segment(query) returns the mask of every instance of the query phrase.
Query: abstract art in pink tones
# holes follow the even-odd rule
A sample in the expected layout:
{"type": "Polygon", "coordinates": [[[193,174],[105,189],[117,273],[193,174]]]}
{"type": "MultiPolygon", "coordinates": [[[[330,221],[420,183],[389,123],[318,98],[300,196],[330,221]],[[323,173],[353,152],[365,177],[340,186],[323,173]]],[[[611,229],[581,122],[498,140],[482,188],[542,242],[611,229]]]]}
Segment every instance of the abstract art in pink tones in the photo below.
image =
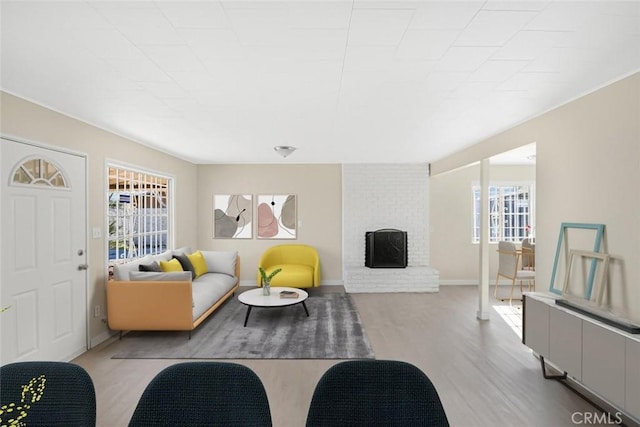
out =
{"type": "Polygon", "coordinates": [[[264,239],[297,239],[296,195],[257,195],[257,237],[264,239]]]}
{"type": "Polygon", "coordinates": [[[276,236],[278,232],[278,221],[269,205],[265,203],[258,205],[258,236],[264,238],[272,238],[276,236]]]}

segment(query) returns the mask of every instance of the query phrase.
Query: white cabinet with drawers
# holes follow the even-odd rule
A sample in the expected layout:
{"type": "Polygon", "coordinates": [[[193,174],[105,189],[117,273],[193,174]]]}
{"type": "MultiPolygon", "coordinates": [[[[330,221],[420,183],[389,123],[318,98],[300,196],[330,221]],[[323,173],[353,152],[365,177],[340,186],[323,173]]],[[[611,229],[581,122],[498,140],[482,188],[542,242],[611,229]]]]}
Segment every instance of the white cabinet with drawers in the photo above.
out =
{"type": "Polygon", "coordinates": [[[625,395],[625,337],[610,330],[588,321],[583,321],[583,343],[582,352],[583,364],[582,383],[590,389],[595,391],[617,407],[624,407],[625,395]]]}
{"type": "Polygon", "coordinates": [[[625,383],[625,407],[628,412],[636,418],[640,420],[640,341],[638,341],[627,338],[626,342],[625,383]]]}
{"type": "Polygon", "coordinates": [[[525,294],[524,301],[526,308],[523,318],[523,342],[531,348],[538,354],[544,357],[549,357],[549,333],[550,305],[542,301],[529,297],[525,294]]]}
{"type": "Polygon", "coordinates": [[[640,335],[631,334],[587,316],[555,304],[557,295],[533,292],[525,294],[523,314],[523,343],[556,367],[616,408],[622,411],[636,422],[640,422],[640,335]]]}
{"type": "Polygon", "coordinates": [[[581,354],[583,346],[583,324],[581,319],[563,311],[559,310],[554,310],[550,308],[549,329],[549,352],[548,359],[552,361],[569,375],[579,381],[582,379],[582,367],[583,369],[581,354]]]}

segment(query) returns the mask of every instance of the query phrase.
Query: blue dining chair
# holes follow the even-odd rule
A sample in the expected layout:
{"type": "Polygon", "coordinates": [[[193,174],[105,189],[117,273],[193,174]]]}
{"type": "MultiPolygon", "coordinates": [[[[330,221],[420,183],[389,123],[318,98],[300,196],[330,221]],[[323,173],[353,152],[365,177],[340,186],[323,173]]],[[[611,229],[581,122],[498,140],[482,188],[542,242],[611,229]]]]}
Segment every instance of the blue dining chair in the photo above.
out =
{"type": "Polygon", "coordinates": [[[71,363],[42,361],[16,362],[0,367],[0,425],[16,425],[52,427],[60,426],[69,427],[90,427],[96,425],[96,399],[94,386],[91,377],[82,367],[71,363]]]}
{"type": "Polygon", "coordinates": [[[250,368],[239,364],[220,362],[187,362],[170,366],[158,373],[145,389],[130,420],[129,427],[159,427],[164,426],[201,427],[271,427],[272,423],[269,405],[265,389],[260,379],[250,368]]]}
{"type": "Polygon", "coordinates": [[[444,427],[449,426],[447,417],[437,392],[430,380],[420,369],[406,362],[385,360],[354,360],[339,363],[330,368],[321,378],[316,386],[309,409],[306,426],[311,427],[444,427]]]}

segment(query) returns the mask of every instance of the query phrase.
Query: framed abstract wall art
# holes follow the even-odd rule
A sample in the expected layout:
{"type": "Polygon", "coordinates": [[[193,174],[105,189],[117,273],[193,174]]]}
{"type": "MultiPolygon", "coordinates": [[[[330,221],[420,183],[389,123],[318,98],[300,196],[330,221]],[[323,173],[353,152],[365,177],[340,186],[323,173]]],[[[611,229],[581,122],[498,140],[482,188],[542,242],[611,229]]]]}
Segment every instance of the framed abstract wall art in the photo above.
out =
{"type": "Polygon", "coordinates": [[[214,211],[213,226],[214,234],[214,238],[219,239],[227,238],[236,239],[251,239],[253,236],[252,230],[253,206],[253,196],[249,194],[238,194],[234,195],[214,195],[213,205],[214,211]]]}
{"type": "Polygon", "coordinates": [[[296,195],[257,195],[257,239],[297,239],[297,228],[296,195]]]}

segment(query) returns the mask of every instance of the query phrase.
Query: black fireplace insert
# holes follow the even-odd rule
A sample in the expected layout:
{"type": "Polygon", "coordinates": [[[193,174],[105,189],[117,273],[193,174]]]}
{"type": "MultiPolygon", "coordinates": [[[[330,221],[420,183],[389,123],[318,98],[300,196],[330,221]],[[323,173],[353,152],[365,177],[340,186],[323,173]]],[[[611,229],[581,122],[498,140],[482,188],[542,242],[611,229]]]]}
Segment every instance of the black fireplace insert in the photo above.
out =
{"type": "Polygon", "coordinates": [[[371,268],[405,268],[408,264],[407,232],[395,229],[382,229],[374,231],[365,232],[365,266],[371,268]]]}

